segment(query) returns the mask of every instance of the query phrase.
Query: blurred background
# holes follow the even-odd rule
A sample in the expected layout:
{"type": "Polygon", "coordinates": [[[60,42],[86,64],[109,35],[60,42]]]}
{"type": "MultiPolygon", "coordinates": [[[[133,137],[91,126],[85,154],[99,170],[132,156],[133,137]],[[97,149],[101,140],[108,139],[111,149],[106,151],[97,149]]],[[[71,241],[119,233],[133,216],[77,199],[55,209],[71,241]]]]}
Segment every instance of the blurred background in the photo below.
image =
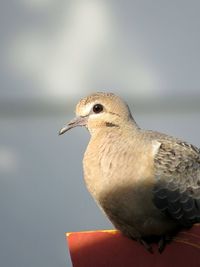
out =
{"type": "Polygon", "coordinates": [[[96,91],[111,91],[123,97],[129,104],[139,125],[144,128],[154,129],[180,137],[200,147],[200,51],[200,30],[199,1],[191,1],[177,0],[173,1],[145,0],[124,1],[88,0],[1,0],[0,8],[0,144],[0,266],[9,267],[56,267],[71,266],[69,255],[65,241],[65,232],[95,229],[113,228],[93,201],[84,186],[81,161],[89,139],[89,133],[84,129],[75,129],[62,137],[58,137],[58,131],[66,121],[72,118],[75,105],[81,97],[96,91]]]}

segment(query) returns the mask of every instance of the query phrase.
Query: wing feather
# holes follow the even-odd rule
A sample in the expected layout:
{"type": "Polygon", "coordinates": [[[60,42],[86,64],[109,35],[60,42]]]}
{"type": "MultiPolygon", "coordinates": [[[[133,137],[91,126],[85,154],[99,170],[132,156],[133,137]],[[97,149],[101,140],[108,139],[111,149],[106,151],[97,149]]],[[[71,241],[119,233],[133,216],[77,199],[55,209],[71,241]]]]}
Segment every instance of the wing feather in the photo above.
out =
{"type": "Polygon", "coordinates": [[[155,134],[149,133],[152,139],[156,139],[161,144],[155,157],[155,176],[156,182],[153,191],[153,200],[156,207],[168,216],[169,216],[185,227],[189,227],[195,223],[200,222],[200,150],[193,146],[180,140],[157,133],[155,134]]]}

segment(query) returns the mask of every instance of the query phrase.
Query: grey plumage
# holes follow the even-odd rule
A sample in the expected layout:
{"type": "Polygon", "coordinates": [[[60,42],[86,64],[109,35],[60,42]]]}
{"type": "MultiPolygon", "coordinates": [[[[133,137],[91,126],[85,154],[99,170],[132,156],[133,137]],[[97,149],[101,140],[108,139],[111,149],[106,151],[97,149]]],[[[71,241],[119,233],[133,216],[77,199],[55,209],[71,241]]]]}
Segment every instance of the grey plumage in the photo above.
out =
{"type": "Polygon", "coordinates": [[[191,227],[195,223],[200,222],[200,150],[196,147],[192,145],[175,138],[160,134],[155,135],[157,141],[161,143],[159,150],[155,157],[155,176],[157,181],[153,190],[154,196],[153,200],[157,208],[158,208],[168,216],[177,221],[181,225],[185,227],[191,227]]]}

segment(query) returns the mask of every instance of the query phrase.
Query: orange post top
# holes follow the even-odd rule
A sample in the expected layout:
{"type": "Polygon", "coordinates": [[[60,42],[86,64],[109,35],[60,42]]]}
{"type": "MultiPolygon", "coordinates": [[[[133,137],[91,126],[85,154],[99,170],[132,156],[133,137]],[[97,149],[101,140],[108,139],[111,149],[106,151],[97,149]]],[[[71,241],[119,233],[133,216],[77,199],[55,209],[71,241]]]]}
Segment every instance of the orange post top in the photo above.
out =
{"type": "Polygon", "coordinates": [[[200,224],[198,225],[194,225],[190,230],[180,232],[171,243],[166,246],[162,254],[159,253],[157,245],[153,244],[154,253],[152,254],[145,250],[143,246],[137,242],[125,237],[119,232],[115,230],[103,230],[95,231],[77,232],[67,233],[66,235],[73,267],[148,267],[189,267],[200,267],[200,224]]]}

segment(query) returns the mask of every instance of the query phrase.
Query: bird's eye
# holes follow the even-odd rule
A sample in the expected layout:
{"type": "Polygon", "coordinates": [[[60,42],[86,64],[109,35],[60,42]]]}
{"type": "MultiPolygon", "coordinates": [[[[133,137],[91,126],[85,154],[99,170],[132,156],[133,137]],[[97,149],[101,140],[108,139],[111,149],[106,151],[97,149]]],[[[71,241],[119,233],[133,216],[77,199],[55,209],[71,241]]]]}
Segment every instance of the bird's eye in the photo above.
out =
{"type": "Polygon", "coordinates": [[[95,104],[93,107],[93,112],[95,113],[99,113],[103,111],[103,106],[100,104],[95,104]]]}

